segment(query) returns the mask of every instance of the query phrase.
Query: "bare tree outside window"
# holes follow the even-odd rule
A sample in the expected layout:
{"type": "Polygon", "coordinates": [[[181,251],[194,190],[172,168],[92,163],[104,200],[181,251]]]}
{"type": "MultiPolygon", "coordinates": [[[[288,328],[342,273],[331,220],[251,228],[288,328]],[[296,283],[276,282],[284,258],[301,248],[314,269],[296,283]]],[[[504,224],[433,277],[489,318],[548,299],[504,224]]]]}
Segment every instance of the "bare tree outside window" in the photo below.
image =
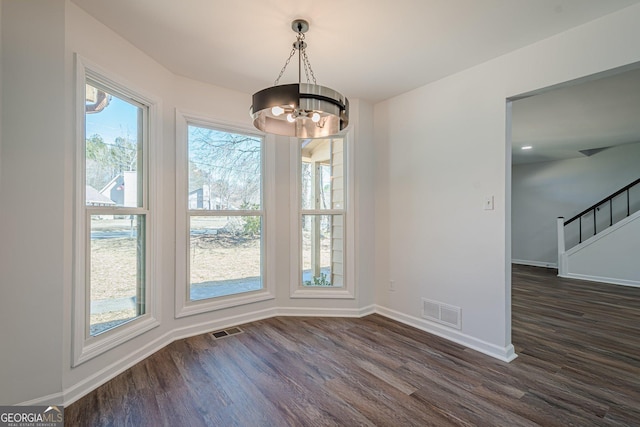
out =
{"type": "Polygon", "coordinates": [[[262,195],[262,138],[214,129],[197,125],[188,125],[188,166],[189,170],[188,191],[188,210],[190,233],[190,286],[190,300],[201,300],[262,289],[262,232],[263,218],[262,195]]]}
{"type": "Polygon", "coordinates": [[[220,131],[201,127],[189,126],[189,193],[203,189],[206,194],[202,197],[208,202],[196,209],[215,210],[259,209],[261,198],[261,147],[260,140],[255,137],[220,131]]]}

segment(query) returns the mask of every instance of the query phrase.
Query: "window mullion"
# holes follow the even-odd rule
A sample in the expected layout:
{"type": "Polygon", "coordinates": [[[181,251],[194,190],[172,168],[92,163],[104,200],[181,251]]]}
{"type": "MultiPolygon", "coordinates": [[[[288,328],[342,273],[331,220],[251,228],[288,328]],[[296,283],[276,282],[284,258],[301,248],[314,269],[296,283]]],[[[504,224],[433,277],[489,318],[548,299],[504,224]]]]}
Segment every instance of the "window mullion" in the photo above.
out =
{"type": "Polygon", "coordinates": [[[264,210],[189,210],[188,213],[189,216],[218,216],[222,217],[235,216],[261,216],[264,214],[264,210]]]}
{"type": "Polygon", "coordinates": [[[343,209],[304,209],[300,211],[301,215],[343,215],[347,212],[343,209]]]}
{"type": "Polygon", "coordinates": [[[150,210],[146,208],[140,207],[136,207],[124,208],[120,207],[116,208],[100,207],[96,207],[88,206],[84,208],[88,214],[93,215],[129,215],[133,214],[138,215],[142,215],[149,214],[150,210]]]}

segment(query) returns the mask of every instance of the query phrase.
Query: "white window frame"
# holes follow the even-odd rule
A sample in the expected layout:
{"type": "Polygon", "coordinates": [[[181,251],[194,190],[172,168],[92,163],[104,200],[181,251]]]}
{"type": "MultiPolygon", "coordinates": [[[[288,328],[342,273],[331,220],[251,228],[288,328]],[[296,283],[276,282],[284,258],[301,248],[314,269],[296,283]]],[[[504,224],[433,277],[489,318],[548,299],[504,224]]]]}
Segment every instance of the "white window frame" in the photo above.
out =
{"type": "Polygon", "coordinates": [[[156,282],[158,275],[156,258],[158,253],[156,233],[158,220],[158,213],[156,207],[159,202],[156,189],[157,175],[157,166],[160,157],[161,135],[159,118],[160,104],[159,100],[141,91],[122,79],[75,53],[76,73],[75,77],[76,141],[75,184],[74,237],[74,277],[72,339],[72,367],[77,366],[159,325],[159,305],[157,301],[156,282]],[[145,313],[116,327],[94,336],[89,333],[90,300],[89,283],[90,236],[88,219],[93,211],[86,206],[85,171],[85,85],[87,77],[147,107],[146,119],[143,123],[146,137],[143,142],[143,209],[117,208],[124,214],[145,214],[145,313]]]}
{"type": "MultiPolygon", "coordinates": [[[[301,217],[303,213],[301,195],[301,147],[300,140],[296,138],[290,138],[290,191],[291,209],[290,216],[291,220],[290,239],[291,256],[290,263],[290,298],[351,299],[356,298],[355,267],[355,246],[354,199],[354,157],[353,130],[348,131],[335,137],[344,138],[345,149],[344,172],[346,183],[345,187],[344,214],[344,287],[315,287],[302,285],[302,268],[301,264],[302,248],[301,217]]],[[[317,214],[330,215],[330,211],[303,210],[305,214],[317,214]]]]}
{"type": "MultiPolygon", "coordinates": [[[[181,111],[176,108],[176,260],[175,317],[178,318],[268,300],[275,298],[275,204],[275,140],[273,136],[258,132],[246,126],[221,122],[199,115],[181,111]],[[190,277],[189,266],[190,231],[188,201],[188,125],[200,126],[217,130],[259,137],[263,140],[262,147],[262,187],[261,191],[262,205],[261,267],[262,289],[248,292],[193,301],[190,300],[190,277]]],[[[249,212],[239,211],[240,215],[249,212]]]]}

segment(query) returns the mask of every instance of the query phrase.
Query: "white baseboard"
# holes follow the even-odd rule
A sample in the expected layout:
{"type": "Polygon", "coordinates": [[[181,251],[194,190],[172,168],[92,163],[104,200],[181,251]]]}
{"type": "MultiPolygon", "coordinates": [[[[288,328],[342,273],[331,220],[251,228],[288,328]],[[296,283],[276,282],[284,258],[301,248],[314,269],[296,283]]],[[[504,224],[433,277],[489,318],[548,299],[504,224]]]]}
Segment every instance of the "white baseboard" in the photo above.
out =
{"type": "Polygon", "coordinates": [[[475,338],[433,322],[402,313],[380,306],[376,306],[376,313],[424,331],[454,342],[505,362],[510,362],[516,358],[515,350],[512,344],[510,344],[504,348],[475,338]]]}
{"type": "Polygon", "coordinates": [[[212,320],[176,329],[173,332],[173,341],[198,335],[239,325],[273,317],[278,315],[278,308],[271,308],[245,314],[230,316],[224,318],[212,320]]]}
{"type": "Polygon", "coordinates": [[[64,406],[68,406],[77,400],[123,372],[127,369],[142,361],[173,341],[171,333],[166,333],[145,345],[127,357],[111,364],[96,372],[92,375],[73,385],[67,388],[63,392],[64,400],[64,406]]]}
{"type": "Polygon", "coordinates": [[[640,287],[640,281],[621,279],[605,277],[594,276],[572,273],[567,273],[563,274],[559,274],[558,276],[564,278],[574,279],[609,284],[626,286],[633,287],[640,287]]]}
{"type": "Polygon", "coordinates": [[[517,357],[512,345],[502,348],[496,346],[455,331],[450,330],[445,327],[377,305],[372,305],[364,307],[351,309],[290,307],[284,307],[267,309],[242,315],[230,316],[177,329],[163,335],[148,343],[126,358],[118,361],[106,367],[77,383],[65,389],[62,393],[46,396],[25,402],[19,405],[26,405],[45,404],[62,401],[64,406],[68,406],[83,396],[175,341],[208,332],[277,316],[320,317],[352,317],[357,318],[376,313],[424,331],[452,341],[503,361],[509,362],[517,357]]]}
{"type": "Polygon", "coordinates": [[[275,308],[242,315],[230,316],[212,321],[203,322],[174,330],[159,337],[145,345],[125,359],[119,360],[68,388],[63,391],[63,397],[64,406],[68,406],[80,398],[156,352],[177,340],[201,334],[215,330],[224,329],[229,327],[273,317],[278,314],[275,308]]]}
{"type": "MultiPolygon", "coordinates": [[[[205,333],[210,331],[223,329],[234,326],[277,316],[341,317],[360,317],[374,313],[374,305],[362,308],[348,309],[304,308],[273,308],[247,314],[232,316],[187,326],[172,331],[163,335],[148,343],[125,359],[120,360],[108,366],[68,388],[57,396],[57,402],[63,401],[66,407],[80,398],[166,346],[177,340],[205,333]]],[[[21,404],[33,404],[29,402],[45,402],[55,400],[47,396],[21,404]]]]}
{"type": "Polygon", "coordinates": [[[528,260],[512,259],[511,261],[513,264],[524,265],[547,268],[557,269],[559,264],[555,263],[548,262],[534,261],[528,260]]]}
{"type": "Polygon", "coordinates": [[[48,395],[27,401],[22,402],[17,404],[17,406],[38,406],[51,405],[60,406],[63,401],[63,393],[54,393],[49,395],[48,395]]]}
{"type": "Polygon", "coordinates": [[[375,313],[375,305],[371,305],[363,308],[344,309],[338,308],[315,308],[297,307],[277,308],[277,316],[316,317],[353,317],[358,318],[375,313]]]}

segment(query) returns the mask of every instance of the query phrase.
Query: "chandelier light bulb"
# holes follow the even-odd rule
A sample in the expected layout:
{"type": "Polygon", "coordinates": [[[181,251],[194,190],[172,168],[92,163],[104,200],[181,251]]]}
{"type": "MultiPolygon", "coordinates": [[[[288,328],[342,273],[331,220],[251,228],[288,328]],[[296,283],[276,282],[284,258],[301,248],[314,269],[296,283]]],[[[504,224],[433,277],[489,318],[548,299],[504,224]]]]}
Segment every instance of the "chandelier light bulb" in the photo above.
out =
{"type": "Polygon", "coordinates": [[[320,120],[320,114],[318,112],[314,112],[311,117],[311,118],[314,123],[318,123],[320,120]]]}
{"type": "Polygon", "coordinates": [[[272,114],[277,117],[278,116],[282,115],[285,111],[282,107],[278,106],[274,106],[271,110],[272,114]]]}
{"type": "Polygon", "coordinates": [[[291,123],[295,122],[295,118],[292,113],[288,113],[290,114],[287,114],[286,118],[289,123],[291,123]]]}

